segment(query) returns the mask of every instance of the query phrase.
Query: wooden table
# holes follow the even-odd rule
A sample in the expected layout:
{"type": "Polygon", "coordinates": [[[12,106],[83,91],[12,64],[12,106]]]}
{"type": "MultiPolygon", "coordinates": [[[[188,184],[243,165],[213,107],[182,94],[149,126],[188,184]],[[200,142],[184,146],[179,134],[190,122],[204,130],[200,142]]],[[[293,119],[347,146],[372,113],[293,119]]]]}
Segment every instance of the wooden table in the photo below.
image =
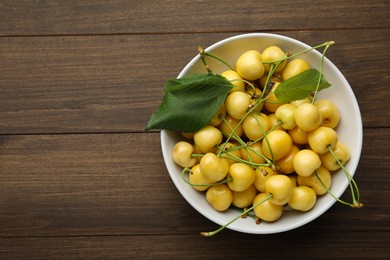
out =
{"type": "MultiPolygon", "coordinates": [[[[137,259],[183,258],[252,259],[294,258],[321,259],[340,258],[363,259],[384,259],[390,255],[390,177],[389,83],[390,5],[387,0],[357,1],[215,1],[101,1],[74,1],[5,0],[0,2],[0,259],[112,258],[137,259]],[[151,114],[161,103],[164,80],[177,76],[186,63],[196,55],[198,45],[206,47],[224,38],[246,32],[271,32],[293,37],[312,46],[333,39],[337,44],[326,54],[349,80],[360,106],[364,127],[364,143],[359,166],[355,178],[360,187],[364,209],[352,209],[337,203],[318,219],[296,230],[270,235],[250,235],[228,230],[212,238],[201,237],[198,232],[214,230],[217,225],[203,217],[189,205],[179,193],[170,179],[161,154],[159,131],[144,132],[144,128],[151,114]]],[[[348,190],[342,197],[349,198],[348,190]]]]}

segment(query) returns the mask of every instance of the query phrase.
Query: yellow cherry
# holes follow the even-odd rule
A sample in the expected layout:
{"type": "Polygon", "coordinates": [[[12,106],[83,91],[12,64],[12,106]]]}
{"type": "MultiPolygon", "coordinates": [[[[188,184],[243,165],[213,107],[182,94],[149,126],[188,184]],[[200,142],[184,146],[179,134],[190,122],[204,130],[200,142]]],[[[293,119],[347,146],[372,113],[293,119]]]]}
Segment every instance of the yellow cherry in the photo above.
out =
{"type": "Polygon", "coordinates": [[[325,153],[320,155],[320,158],[322,163],[324,167],[330,171],[335,171],[341,168],[341,167],[337,161],[337,160],[338,159],[340,163],[344,166],[349,160],[351,155],[349,149],[346,145],[341,142],[337,142],[336,147],[335,145],[332,149],[337,158],[337,159],[333,156],[331,152],[329,151],[325,153]]]}
{"type": "MultiPolygon", "coordinates": [[[[287,57],[286,53],[277,46],[268,46],[262,53],[262,61],[265,62],[270,62],[279,60],[283,59],[287,57]]],[[[275,72],[279,72],[283,70],[285,68],[287,61],[288,60],[284,60],[284,61],[280,63],[280,65],[276,68],[275,72]]],[[[270,64],[264,64],[265,69],[268,73],[270,70],[270,64]]],[[[279,62],[274,62],[271,64],[277,65],[278,63],[279,62]]]]}
{"type": "Polygon", "coordinates": [[[225,178],[228,172],[229,168],[229,164],[227,160],[227,159],[218,157],[213,153],[206,153],[202,158],[199,164],[201,173],[202,173],[204,177],[210,181],[210,183],[212,183],[220,181],[225,178]]]}
{"type": "Polygon", "coordinates": [[[322,121],[321,114],[316,106],[310,103],[304,103],[297,107],[297,108],[295,112],[295,121],[297,126],[304,131],[308,132],[314,130],[319,127],[322,121]]]}
{"type": "Polygon", "coordinates": [[[295,155],[293,159],[293,166],[295,170],[298,175],[306,177],[310,175],[317,169],[321,166],[321,161],[319,155],[313,151],[309,149],[304,149],[299,151],[295,154],[295,155]]]}
{"type": "Polygon", "coordinates": [[[274,170],[269,167],[261,166],[262,167],[258,167],[255,171],[255,178],[254,185],[256,189],[260,192],[265,192],[265,181],[270,177],[277,174],[274,170]]]}
{"type": "MultiPolygon", "coordinates": [[[[269,202],[269,200],[267,200],[262,203],[256,207],[253,210],[256,216],[262,220],[269,222],[273,222],[277,220],[282,216],[283,210],[283,206],[274,204],[269,202]]],[[[266,193],[260,193],[254,198],[253,205],[256,205],[267,198],[270,195],[266,193]]]]}
{"type": "Polygon", "coordinates": [[[223,211],[227,210],[230,206],[233,200],[233,193],[226,184],[219,184],[221,185],[212,186],[207,190],[206,195],[206,199],[211,206],[218,211],[223,211]]]}
{"type": "Polygon", "coordinates": [[[271,176],[265,181],[265,192],[268,193],[272,194],[272,198],[269,201],[270,203],[278,205],[283,205],[287,203],[290,199],[292,195],[293,184],[292,183],[290,179],[290,178],[285,175],[279,174],[271,176]]]}
{"type": "Polygon", "coordinates": [[[288,206],[289,204],[290,208],[304,212],[308,211],[313,208],[316,202],[317,196],[315,192],[312,188],[305,186],[299,186],[292,189],[292,195],[289,201],[288,202],[288,206]]]}
{"type": "Polygon", "coordinates": [[[226,110],[229,115],[235,119],[239,120],[243,118],[246,114],[251,104],[252,103],[250,98],[247,93],[237,91],[232,93],[227,96],[225,103],[226,110]]]}
{"type": "Polygon", "coordinates": [[[227,184],[231,190],[236,191],[241,191],[245,190],[251,185],[252,185],[255,179],[255,173],[254,169],[247,164],[243,163],[237,163],[230,165],[227,178],[233,179],[229,182],[227,184]]]}
{"type": "Polygon", "coordinates": [[[298,147],[294,145],[292,145],[292,147],[290,151],[287,155],[280,159],[276,161],[276,165],[279,167],[279,171],[283,173],[288,174],[295,172],[295,169],[293,164],[293,160],[296,154],[300,151],[298,147]]]}
{"type": "Polygon", "coordinates": [[[244,120],[242,124],[243,129],[245,134],[249,139],[253,141],[258,139],[264,136],[264,135],[270,128],[270,123],[268,118],[266,114],[260,113],[261,114],[254,113],[250,113],[244,120]]]}
{"type": "Polygon", "coordinates": [[[250,185],[246,190],[242,191],[233,191],[233,200],[232,204],[237,207],[240,208],[245,208],[251,206],[255,196],[256,196],[257,192],[256,188],[252,185],[250,185]]]}
{"type": "Polygon", "coordinates": [[[317,195],[322,195],[326,193],[327,193],[327,189],[329,189],[331,185],[332,180],[331,175],[328,170],[323,167],[321,167],[316,170],[317,175],[314,173],[306,177],[305,177],[298,175],[297,181],[299,185],[304,185],[313,188],[317,195]]]}
{"type": "Polygon", "coordinates": [[[306,70],[310,69],[310,65],[304,60],[302,59],[294,59],[287,63],[282,73],[282,76],[283,80],[286,80],[306,70]]]}
{"type": "Polygon", "coordinates": [[[220,74],[232,83],[234,87],[228,92],[231,93],[237,91],[244,91],[245,89],[245,84],[243,80],[237,72],[233,70],[227,70],[220,74]]]}
{"type": "Polygon", "coordinates": [[[237,72],[243,79],[252,80],[252,81],[258,79],[262,77],[265,71],[260,52],[259,52],[255,50],[249,50],[241,55],[238,59],[235,66],[237,72]]]}
{"type": "Polygon", "coordinates": [[[266,157],[270,159],[278,160],[282,158],[287,155],[290,151],[292,146],[292,140],[290,136],[285,132],[281,130],[274,130],[269,133],[265,137],[262,142],[262,146],[263,152],[266,157]]]}
{"type": "Polygon", "coordinates": [[[340,115],[337,107],[331,100],[323,99],[324,100],[319,100],[315,101],[314,105],[318,108],[321,114],[322,120],[321,126],[322,125],[327,127],[334,128],[338,125],[340,119],[340,115]]]}
{"type": "Polygon", "coordinates": [[[312,150],[319,154],[322,154],[328,152],[328,147],[332,148],[331,149],[335,147],[338,141],[338,136],[335,130],[331,128],[322,126],[316,129],[308,134],[308,142],[312,150]]]}
{"type": "MultiPolygon", "coordinates": [[[[199,164],[195,164],[191,169],[190,173],[188,177],[189,178],[189,182],[193,184],[210,184],[209,180],[206,178],[204,176],[200,171],[200,169],[199,164]]],[[[194,185],[193,188],[199,191],[205,191],[210,187],[208,186],[198,186],[194,185]]]]}
{"type": "Polygon", "coordinates": [[[192,157],[193,151],[194,153],[194,148],[192,144],[189,143],[184,141],[177,142],[174,146],[172,153],[172,157],[174,161],[174,162],[183,167],[191,167],[195,165],[197,161],[196,158],[192,157]]]}

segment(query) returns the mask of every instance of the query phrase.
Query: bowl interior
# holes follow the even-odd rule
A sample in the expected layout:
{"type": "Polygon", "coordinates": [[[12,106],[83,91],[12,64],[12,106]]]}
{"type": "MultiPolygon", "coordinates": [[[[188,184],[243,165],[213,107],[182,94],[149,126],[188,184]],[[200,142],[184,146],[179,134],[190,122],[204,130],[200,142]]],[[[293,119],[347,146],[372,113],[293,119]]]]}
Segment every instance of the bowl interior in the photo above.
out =
{"type": "MultiPolygon", "coordinates": [[[[347,81],[338,69],[329,60],[325,58],[323,73],[332,86],[318,93],[318,99],[331,99],[337,106],[340,113],[340,122],[336,130],[339,136],[339,140],[348,146],[351,152],[351,158],[346,167],[350,173],[354,174],[359,161],[362,144],[362,121],[357,101],[353,92],[347,81]]],[[[295,53],[311,47],[297,40],[280,35],[263,33],[252,33],[230,37],[211,46],[206,50],[223,59],[233,66],[239,56],[246,51],[253,49],[262,52],[267,46],[278,45],[282,50],[295,53]]],[[[220,225],[224,225],[239,214],[237,211],[217,212],[206,201],[204,192],[199,192],[195,190],[181,179],[182,168],[176,165],[172,159],[171,154],[174,144],[180,140],[184,140],[181,135],[170,131],[161,130],[161,142],[163,155],[166,166],[171,178],[179,191],[192,207],[212,221],[220,225]]],[[[263,222],[258,226],[251,218],[239,219],[230,225],[229,229],[247,233],[262,234],[282,232],[296,228],[314,220],[333,205],[335,200],[327,194],[318,198],[315,206],[308,212],[303,213],[291,210],[286,210],[278,221],[271,223],[263,222]]],[[[332,175],[331,191],[339,198],[348,186],[348,181],[341,170],[332,175]]],[[[178,77],[182,77],[196,73],[207,73],[198,54],[182,71],[178,77]]],[[[314,50],[298,57],[305,59],[313,68],[320,69],[321,59],[321,53],[314,50]]],[[[227,69],[226,65],[208,57],[207,61],[214,73],[220,73],[227,69]]]]}

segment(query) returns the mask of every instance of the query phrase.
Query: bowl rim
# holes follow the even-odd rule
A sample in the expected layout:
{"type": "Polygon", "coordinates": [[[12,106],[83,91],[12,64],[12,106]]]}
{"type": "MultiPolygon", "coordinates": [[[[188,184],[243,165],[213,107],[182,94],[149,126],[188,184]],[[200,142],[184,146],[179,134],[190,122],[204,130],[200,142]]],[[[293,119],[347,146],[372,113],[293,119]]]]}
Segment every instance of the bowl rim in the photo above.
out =
{"type": "MultiPolygon", "coordinates": [[[[353,177],[359,164],[363,142],[363,127],[360,109],[355,95],[350,85],[344,76],[336,66],[325,56],[324,64],[328,64],[344,84],[354,106],[354,116],[357,120],[358,128],[355,129],[357,137],[357,150],[355,153],[356,159],[356,163],[350,166],[350,173],[353,177]]],[[[188,198],[186,193],[179,182],[172,175],[176,170],[174,169],[172,164],[169,163],[169,158],[170,156],[164,147],[167,145],[167,138],[171,132],[162,128],[160,135],[162,152],[165,164],[169,174],[176,187],[184,198],[192,207],[206,218],[219,225],[225,225],[220,220],[212,216],[206,214],[206,212],[197,206],[193,201],[188,198]]],[[[295,229],[311,222],[324,213],[336,203],[336,199],[333,199],[323,207],[317,210],[309,219],[303,218],[287,227],[273,230],[261,230],[255,229],[251,230],[243,229],[236,225],[230,225],[226,228],[236,231],[251,234],[270,234],[283,232],[295,229]]],[[[254,32],[235,35],[216,42],[205,49],[205,51],[211,52],[226,43],[240,39],[249,38],[261,38],[268,37],[290,42],[287,44],[294,44],[306,48],[311,48],[311,46],[303,42],[293,38],[279,34],[269,33],[254,32]]],[[[177,78],[183,77],[188,71],[191,68],[200,61],[200,56],[198,53],[180,72],[177,78]]],[[[348,185],[347,181],[335,196],[340,197],[345,191],[348,185]]],[[[322,55],[316,50],[311,51],[320,55],[322,55]]],[[[331,196],[328,193],[327,196],[331,196]]]]}

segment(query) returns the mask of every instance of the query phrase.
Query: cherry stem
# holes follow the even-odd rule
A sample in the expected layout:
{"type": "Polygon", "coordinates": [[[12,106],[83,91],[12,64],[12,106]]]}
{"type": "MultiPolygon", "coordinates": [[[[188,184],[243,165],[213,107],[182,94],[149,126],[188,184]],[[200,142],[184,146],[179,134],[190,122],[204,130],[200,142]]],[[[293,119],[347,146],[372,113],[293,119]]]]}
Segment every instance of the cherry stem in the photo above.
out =
{"type": "MultiPolygon", "coordinates": [[[[244,116],[244,117],[237,125],[234,130],[223,116],[221,118],[224,122],[230,129],[231,130],[231,134],[230,134],[225,142],[222,147],[218,154],[219,158],[223,152],[226,146],[231,137],[235,132],[239,125],[241,125],[244,119],[249,115],[253,108],[244,116]]],[[[236,140],[244,147],[248,155],[247,149],[249,148],[250,149],[258,155],[265,159],[268,165],[273,164],[273,162],[268,159],[268,158],[261,154],[248,147],[246,143],[239,137],[237,136],[236,140]]]]}
{"type": "MultiPolygon", "coordinates": [[[[225,149],[223,153],[222,152],[221,157],[234,160],[238,162],[242,162],[250,165],[254,167],[263,166],[269,167],[272,163],[269,159],[264,156],[263,154],[259,153],[252,148],[246,143],[244,143],[238,146],[234,146],[228,149],[225,149]],[[237,150],[241,149],[244,148],[249,160],[245,160],[234,155],[228,153],[237,150]],[[254,153],[258,156],[263,158],[266,162],[267,163],[254,163],[251,158],[249,153],[248,150],[252,151],[254,153]]],[[[222,148],[218,147],[216,148],[220,149],[222,148]]],[[[253,143],[255,142],[250,142],[253,143]]]]}
{"type": "Polygon", "coordinates": [[[336,197],[324,183],[318,174],[316,170],[315,169],[314,174],[319,181],[323,187],[327,192],[329,194],[337,201],[345,205],[347,205],[353,207],[353,204],[349,203],[344,201],[339,198],[336,197]]]}
{"type": "Polygon", "coordinates": [[[317,49],[326,46],[334,45],[335,43],[335,41],[328,41],[330,42],[326,42],[313,47],[311,47],[302,51],[296,53],[292,55],[284,57],[284,58],[277,60],[265,62],[262,63],[265,64],[266,64],[278,62],[283,62],[283,61],[300,55],[311,51],[315,49],[317,49]]]}
{"type": "Polygon", "coordinates": [[[318,91],[323,75],[323,69],[325,57],[325,54],[328,49],[331,45],[329,44],[330,45],[326,45],[322,54],[320,69],[319,77],[314,95],[311,102],[313,105],[315,101],[317,96],[318,91]]]}
{"type": "Polygon", "coordinates": [[[247,215],[247,213],[251,211],[258,206],[268,200],[272,198],[274,196],[271,194],[269,194],[266,198],[249,208],[243,211],[241,214],[234,218],[230,221],[216,230],[209,232],[201,232],[200,235],[208,237],[214,236],[234,222],[238,219],[245,215],[247,215]]]}
{"type": "Polygon", "coordinates": [[[221,156],[223,158],[235,160],[235,161],[247,164],[253,167],[265,166],[268,167],[271,165],[267,163],[256,163],[248,161],[238,157],[231,154],[225,153],[225,154],[221,156]]]}
{"type": "Polygon", "coordinates": [[[267,137],[268,136],[264,136],[264,139],[268,147],[272,160],[272,163],[274,166],[275,162],[275,161],[272,149],[271,148],[269,141],[267,137]]]}
{"type": "MultiPolygon", "coordinates": [[[[231,131],[230,135],[227,138],[217,156],[220,157],[225,147],[229,141],[235,133],[238,128],[243,122],[247,117],[249,115],[258,107],[260,101],[262,101],[262,96],[264,95],[265,91],[264,91],[263,91],[261,96],[255,101],[244,116],[235,127],[234,129],[233,129],[223,116],[221,116],[222,120],[227,124],[231,131]]],[[[264,88],[265,89],[271,76],[279,65],[280,65],[282,61],[278,61],[277,65],[271,64],[270,66],[270,70],[269,74],[267,78],[266,84],[264,88]]],[[[243,141],[238,136],[237,141],[238,139],[240,143],[243,143],[243,141]]],[[[275,163],[273,157],[272,155],[272,163],[273,165],[275,163]]],[[[201,49],[202,50],[201,55],[203,55],[205,50],[201,49]]],[[[262,127],[257,118],[255,117],[260,126],[261,127],[262,127]]],[[[270,146],[268,140],[266,140],[266,141],[269,147],[270,146]]],[[[270,148],[271,156],[272,152],[270,148]]],[[[269,162],[268,158],[267,160],[266,158],[267,162],[269,162]]],[[[265,136],[266,135],[262,136],[265,137],[265,136]]]]}
{"type": "Polygon", "coordinates": [[[186,173],[191,174],[191,169],[190,169],[186,167],[186,168],[183,169],[181,175],[183,180],[188,184],[192,186],[203,186],[201,187],[207,186],[209,187],[227,183],[232,181],[234,179],[230,177],[229,177],[219,182],[204,184],[198,184],[192,183],[184,177],[186,173]]]}
{"type": "MultiPolygon", "coordinates": [[[[271,78],[273,74],[276,69],[275,64],[273,63],[271,64],[270,65],[270,70],[268,74],[267,78],[265,82],[261,96],[260,95],[259,100],[262,100],[263,96],[267,93],[265,92],[269,92],[271,91],[266,91],[267,87],[269,87],[268,85],[271,78]]],[[[278,65],[282,62],[281,60],[278,65]]]]}
{"type": "Polygon", "coordinates": [[[242,81],[248,85],[250,86],[254,93],[255,95],[256,93],[256,89],[254,85],[252,85],[254,84],[246,80],[242,79],[241,81],[242,81]]]}
{"type": "Polygon", "coordinates": [[[231,132],[224,143],[221,150],[219,152],[217,156],[220,157],[225,147],[229,141],[232,137],[234,134],[237,138],[237,142],[238,141],[242,144],[244,144],[244,142],[240,137],[235,134],[238,127],[242,124],[245,119],[257,106],[257,104],[251,108],[244,116],[235,127],[234,130],[223,116],[220,117],[224,122],[230,128],[231,132]]]}
{"type": "Polygon", "coordinates": [[[270,90],[267,90],[267,88],[273,88],[269,86],[269,82],[274,73],[279,66],[284,60],[285,59],[278,61],[274,61],[278,63],[275,65],[273,61],[271,65],[270,63],[270,69],[265,83],[263,89],[262,93],[258,100],[255,102],[263,102],[268,98],[272,95],[271,94],[270,90]],[[263,98],[265,94],[266,96],[267,97],[263,98]]]}
{"type": "Polygon", "coordinates": [[[226,65],[229,69],[234,70],[234,68],[232,66],[222,59],[202,49],[203,50],[202,55],[207,56],[208,56],[217,60],[221,62],[226,65]]]}
{"type": "MultiPolygon", "coordinates": [[[[257,224],[259,222],[259,218],[254,214],[249,212],[245,215],[241,215],[242,218],[245,218],[247,216],[255,220],[257,224]]],[[[231,208],[236,210],[242,213],[248,208],[241,208],[234,206],[231,207],[231,208]]]]}
{"type": "Polygon", "coordinates": [[[194,158],[202,157],[205,155],[203,154],[196,154],[195,153],[191,154],[191,157],[194,158]]]}
{"type": "Polygon", "coordinates": [[[349,172],[342,163],[334,152],[330,145],[327,146],[329,147],[327,147],[329,151],[336,160],[339,165],[348,179],[351,192],[352,200],[353,202],[352,207],[360,208],[364,205],[360,202],[360,192],[358,186],[349,172]],[[355,194],[356,192],[356,196],[355,198],[355,194]]]}
{"type": "Polygon", "coordinates": [[[270,128],[272,129],[269,129],[269,130],[265,132],[263,136],[259,138],[254,141],[253,142],[255,143],[261,141],[263,139],[264,139],[265,136],[274,130],[283,123],[282,121],[278,121],[275,125],[270,128]]]}
{"type": "Polygon", "coordinates": [[[205,52],[203,48],[199,46],[198,47],[198,51],[200,55],[200,57],[208,73],[209,74],[213,74],[213,73],[210,67],[206,62],[205,57],[205,52]]]}

